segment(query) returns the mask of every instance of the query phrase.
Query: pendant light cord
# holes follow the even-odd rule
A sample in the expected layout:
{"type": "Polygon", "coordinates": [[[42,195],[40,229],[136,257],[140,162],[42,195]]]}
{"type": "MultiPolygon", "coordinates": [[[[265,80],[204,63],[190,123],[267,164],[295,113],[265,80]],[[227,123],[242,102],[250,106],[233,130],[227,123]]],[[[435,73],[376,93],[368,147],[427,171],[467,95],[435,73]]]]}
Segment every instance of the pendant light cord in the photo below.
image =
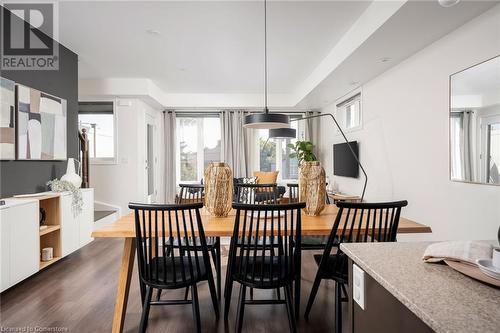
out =
{"type": "Polygon", "coordinates": [[[265,113],[269,113],[268,106],[268,92],[267,81],[268,77],[267,70],[267,0],[264,0],[264,53],[265,57],[264,62],[265,82],[265,113]]]}

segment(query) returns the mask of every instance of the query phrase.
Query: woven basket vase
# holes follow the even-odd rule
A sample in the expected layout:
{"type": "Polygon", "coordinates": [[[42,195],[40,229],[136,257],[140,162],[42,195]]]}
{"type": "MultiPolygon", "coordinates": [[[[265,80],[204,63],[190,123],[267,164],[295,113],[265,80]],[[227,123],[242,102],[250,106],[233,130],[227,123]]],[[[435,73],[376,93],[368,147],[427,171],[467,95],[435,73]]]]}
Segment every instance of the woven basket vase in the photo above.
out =
{"type": "Polygon", "coordinates": [[[204,177],[205,183],[204,187],[205,195],[205,206],[211,215],[218,217],[226,217],[231,210],[233,197],[233,177],[231,168],[226,163],[220,162],[215,162],[209,164],[204,173],[204,177]]]}
{"type": "Polygon", "coordinates": [[[313,216],[318,216],[325,207],[326,189],[326,178],[325,171],[318,161],[309,161],[311,162],[303,161],[299,168],[299,201],[307,203],[304,211],[306,215],[313,216]]]}

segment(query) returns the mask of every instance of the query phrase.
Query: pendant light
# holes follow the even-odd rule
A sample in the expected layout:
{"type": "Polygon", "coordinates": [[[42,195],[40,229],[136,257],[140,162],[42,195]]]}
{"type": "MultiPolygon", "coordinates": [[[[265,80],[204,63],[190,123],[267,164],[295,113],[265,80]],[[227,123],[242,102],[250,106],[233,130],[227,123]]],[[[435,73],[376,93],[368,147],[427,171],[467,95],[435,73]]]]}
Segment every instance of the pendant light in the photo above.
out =
{"type": "Polygon", "coordinates": [[[269,139],[287,139],[296,138],[296,129],[292,128],[277,128],[273,129],[269,129],[269,139]]]}
{"type": "Polygon", "coordinates": [[[267,68],[267,0],[264,0],[264,70],[265,78],[264,76],[265,88],[265,103],[264,112],[247,115],[244,120],[244,127],[249,128],[266,129],[287,128],[290,126],[289,121],[289,116],[285,114],[275,113],[270,113],[268,107],[268,85],[267,81],[268,77],[267,68]]]}

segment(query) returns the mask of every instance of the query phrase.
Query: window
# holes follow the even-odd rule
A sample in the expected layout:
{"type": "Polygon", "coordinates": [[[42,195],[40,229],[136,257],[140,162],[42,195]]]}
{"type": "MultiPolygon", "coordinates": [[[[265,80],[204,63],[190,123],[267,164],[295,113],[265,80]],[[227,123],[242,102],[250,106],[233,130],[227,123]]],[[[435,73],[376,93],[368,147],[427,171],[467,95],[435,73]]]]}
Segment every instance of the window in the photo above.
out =
{"type": "Polygon", "coordinates": [[[343,101],[336,105],[336,117],[339,123],[343,130],[348,131],[356,130],[361,128],[361,93],[356,93],[355,95],[347,99],[344,99],[343,101]]]}
{"type": "Polygon", "coordinates": [[[114,103],[112,102],[79,102],[79,111],[78,115],[79,129],[86,129],[89,142],[89,156],[92,162],[116,162],[115,156],[116,146],[114,103]]]}
{"type": "MultiPolygon", "coordinates": [[[[289,156],[292,151],[288,146],[289,143],[295,143],[298,139],[272,139],[268,140],[268,130],[260,129],[256,129],[254,132],[254,138],[256,143],[255,147],[258,147],[257,151],[253,154],[256,161],[254,171],[267,171],[265,172],[279,170],[278,179],[282,181],[298,179],[298,160],[295,158],[290,158],[289,156]]],[[[291,122],[291,127],[297,129],[297,137],[303,138],[304,134],[305,122],[291,122]]],[[[297,118],[302,117],[302,115],[293,115],[297,118]]]]}
{"type": "Polygon", "coordinates": [[[178,114],[176,121],[176,149],[176,161],[177,165],[176,169],[177,175],[176,174],[177,183],[199,182],[203,177],[204,169],[212,162],[217,162],[221,160],[221,130],[220,119],[218,115],[187,115],[178,114]]]}

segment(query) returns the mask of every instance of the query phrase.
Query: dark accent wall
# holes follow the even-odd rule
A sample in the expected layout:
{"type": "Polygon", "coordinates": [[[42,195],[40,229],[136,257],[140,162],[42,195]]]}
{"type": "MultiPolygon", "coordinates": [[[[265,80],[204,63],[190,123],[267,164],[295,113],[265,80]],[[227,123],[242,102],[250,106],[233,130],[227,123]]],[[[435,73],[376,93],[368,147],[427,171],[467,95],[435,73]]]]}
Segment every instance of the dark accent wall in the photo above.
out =
{"type": "MultiPolygon", "coordinates": [[[[59,70],[51,71],[1,71],[0,76],[47,93],[67,100],[67,156],[77,158],[79,149],[78,136],[78,60],[76,54],[63,46],[59,44],[59,70]]],[[[0,199],[17,194],[22,194],[47,191],[46,182],[52,179],[61,177],[65,172],[67,161],[0,161],[0,199]]],[[[2,29],[2,22],[0,22],[0,29],[2,29]]],[[[6,10],[0,6],[1,10],[6,10]]]]}

